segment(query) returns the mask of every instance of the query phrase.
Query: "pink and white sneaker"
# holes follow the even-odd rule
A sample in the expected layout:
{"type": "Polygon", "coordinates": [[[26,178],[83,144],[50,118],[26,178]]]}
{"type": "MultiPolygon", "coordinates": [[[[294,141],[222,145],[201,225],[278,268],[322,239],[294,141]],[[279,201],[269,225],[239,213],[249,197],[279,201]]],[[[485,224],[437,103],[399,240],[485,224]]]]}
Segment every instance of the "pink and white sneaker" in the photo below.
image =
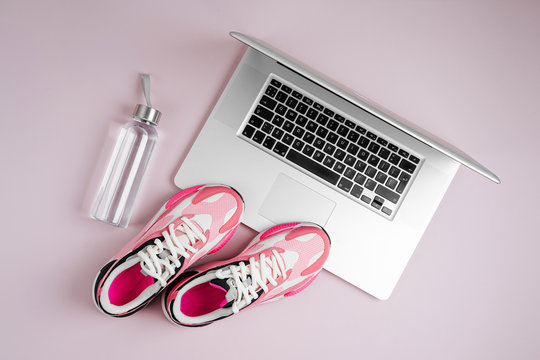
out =
{"type": "Polygon", "coordinates": [[[169,200],[146,226],[141,233],[123,247],[99,272],[95,280],[93,290],[93,298],[96,305],[103,313],[116,317],[123,317],[131,315],[146,305],[180,274],[203,256],[217,251],[226,244],[238,227],[244,208],[243,198],[233,189],[222,185],[201,185],[180,191],[169,200]]]}
{"type": "Polygon", "coordinates": [[[182,274],[164,292],[162,298],[162,308],[168,319],[173,323],[186,326],[203,326],[237,313],[252,305],[261,304],[296,294],[307,287],[319,273],[328,256],[330,248],[330,239],[322,227],[312,223],[289,223],[275,226],[255,237],[239,255],[229,260],[212,262],[182,274]]]}

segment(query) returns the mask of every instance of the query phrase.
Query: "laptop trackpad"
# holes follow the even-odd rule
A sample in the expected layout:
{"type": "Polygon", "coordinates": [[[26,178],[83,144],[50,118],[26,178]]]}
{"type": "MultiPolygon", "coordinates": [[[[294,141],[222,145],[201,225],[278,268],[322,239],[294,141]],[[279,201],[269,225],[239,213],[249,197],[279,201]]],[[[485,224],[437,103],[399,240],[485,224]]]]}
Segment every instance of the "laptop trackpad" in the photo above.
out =
{"type": "Polygon", "coordinates": [[[277,224],[282,223],[298,221],[311,221],[324,227],[336,204],[331,200],[284,174],[280,173],[274,182],[258,213],[267,219],[277,224]]]}

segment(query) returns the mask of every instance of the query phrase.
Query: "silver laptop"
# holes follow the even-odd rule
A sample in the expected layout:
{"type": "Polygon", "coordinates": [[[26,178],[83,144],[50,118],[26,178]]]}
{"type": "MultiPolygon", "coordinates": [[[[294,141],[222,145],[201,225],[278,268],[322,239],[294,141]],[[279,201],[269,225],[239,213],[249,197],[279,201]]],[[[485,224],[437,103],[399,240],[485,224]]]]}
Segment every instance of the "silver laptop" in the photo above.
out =
{"type": "Polygon", "coordinates": [[[324,268],[379,299],[387,299],[390,295],[461,163],[495,182],[500,182],[496,175],[469,157],[414,129],[342,87],[259,40],[234,32],[230,35],[249,46],[198,137],[175,177],[175,183],[180,189],[199,183],[223,183],[232,186],[242,194],[247,205],[243,223],[259,232],[278,223],[297,221],[311,221],[324,226],[332,241],[332,250],[324,268]]]}

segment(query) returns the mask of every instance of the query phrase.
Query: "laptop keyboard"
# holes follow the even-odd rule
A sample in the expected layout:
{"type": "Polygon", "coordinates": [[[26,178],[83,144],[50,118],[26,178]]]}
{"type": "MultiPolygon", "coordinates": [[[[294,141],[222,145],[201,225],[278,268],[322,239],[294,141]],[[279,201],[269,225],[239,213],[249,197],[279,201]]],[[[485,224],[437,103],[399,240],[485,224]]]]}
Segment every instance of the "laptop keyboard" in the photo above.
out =
{"type": "Polygon", "coordinates": [[[304,171],[343,194],[382,216],[390,219],[394,217],[404,196],[419,168],[421,158],[394,144],[390,140],[347,116],[341,114],[319,99],[276,76],[271,75],[262,89],[253,107],[240,129],[239,135],[258,147],[304,171]]]}

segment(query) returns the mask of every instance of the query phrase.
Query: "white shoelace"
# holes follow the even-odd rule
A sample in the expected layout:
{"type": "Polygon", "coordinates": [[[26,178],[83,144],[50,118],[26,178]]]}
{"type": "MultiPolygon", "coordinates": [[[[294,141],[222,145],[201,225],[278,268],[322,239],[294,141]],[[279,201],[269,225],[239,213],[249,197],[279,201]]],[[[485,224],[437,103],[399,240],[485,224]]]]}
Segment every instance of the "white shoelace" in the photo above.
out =
{"type": "Polygon", "coordinates": [[[187,259],[191,256],[189,252],[194,253],[198,250],[192,246],[199,240],[206,244],[207,240],[205,236],[189,218],[181,217],[183,223],[175,228],[174,224],[170,224],[168,230],[163,231],[164,243],[158,239],[155,240],[154,245],[150,245],[137,253],[141,260],[140,263],[141,269],[147,274],[157,279],[162,286],[166,286],[168,278],[174,274],[176,269],[181,266],[179,259],[180,255],[187,259]],[[183,234],[179,236],[176,235],[176,230],[180,230],[183,234]]]}
{"type": "Polygon", "coordinates": [[[277,285],[276,279],[280,276],[286,279],[286,267],[283,259],[276,250],[272,250],[273,255],[267,258],[264,253],[260,255],[258,262],[253,256],[249,260],[249,266],[242,262],[237,266],[232,264],[229,268],[216,271],[216,276],[221,279],[226,279],[230,278],[234,280],[234,285],[237,291],[237,297],[232,305],[233,313],[238,313],[242,304],[249,305],[253,299],[258,299],[257,289],[261,288],[264,292],[268,292],[268,288],[267,284],[277,285]],[[251,283],[246,282],[248,274],[251,276],[251,283]]]}

